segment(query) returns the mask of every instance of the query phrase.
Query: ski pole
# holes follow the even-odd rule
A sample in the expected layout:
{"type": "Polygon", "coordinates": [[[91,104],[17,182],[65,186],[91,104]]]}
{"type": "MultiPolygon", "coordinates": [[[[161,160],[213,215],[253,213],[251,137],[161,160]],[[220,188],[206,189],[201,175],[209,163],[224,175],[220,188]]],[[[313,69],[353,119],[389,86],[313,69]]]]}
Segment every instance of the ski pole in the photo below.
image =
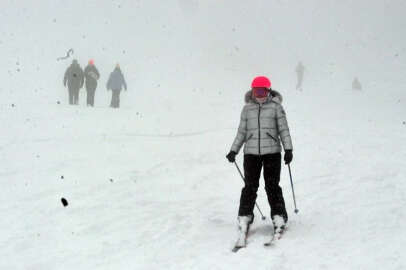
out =
{"type": "MultiPolygon", "coordinates": [[[[236,162],[234,160],[234,163],[240,175],[244,182],[245,184],[245,179],[238,166],[236,162]]],[[[262,217],[262,220],[265,220],[266,218],[263,214],[259,207],[257,203],[255,201],[255,204],[262,217]]]]}
{"type": "Polygon", "coordinates": [[[294,212],[297,214],[299,211],[296,206],[296,202],[294,190],[292,178],[290,164],[288,164],[288,166],[290,178],[291,185],[293,197],[295,209],[294,212]]]}

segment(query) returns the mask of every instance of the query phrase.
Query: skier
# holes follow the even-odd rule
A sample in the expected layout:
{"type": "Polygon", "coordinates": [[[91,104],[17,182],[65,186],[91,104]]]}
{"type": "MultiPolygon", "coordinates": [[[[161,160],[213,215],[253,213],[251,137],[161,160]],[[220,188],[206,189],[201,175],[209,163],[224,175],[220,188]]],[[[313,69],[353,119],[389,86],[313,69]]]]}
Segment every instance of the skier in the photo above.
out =
{"type": "Polygon", "coordinates": [[[97,86],[97,81],[100,77],[99,71],[97,69],[94,64],[94,60],[90,59],[87,66],[86,66],[84,70],[84,74],[86,81],[85,86],[86,84],[87,98],[87,105],[93,107],[94,105],[94,101],[95,93],[97,86]]]}
{"type": "Polygon", "coordinates": [[[355,90],[360,90],[358,91],[362,90],[362,86],[358,78],[359,77],[355,77],[353,80],[352,85],[352,89],[355,90]]]}
{"type": "Polygon", "coordinates": [[[114,70],[110,75],[107,84],[107,90],[112,90],[112,97],[110,107],[115,108],[119,108],[120,102],[120,93],[122,89],[123,85],[125,90],[127,90],[127,85],[121,70],[119,64],[117,64],[114,70]]]}
{"type": "Polygon", "coordinates": [[[292,160],[292,144],[286,116],[285,112],[281,104],[282,100],[281,94],[271,89],[271,82],[267,77],[259,76],[252,81],[251,88],[245,95],[245,100],[246,104],[243,108],[241,115],[240,122],[237,134],[230,151],[226,156],[229,162],[235,162],[235,157],[244,143],[244,163],[245,185],[241,193],[238,215],[239,228],[246,228],[245,236],[249,226],[253,222],[254,216],[253,211],[255,204],[262,166],[264,171],[265,188],[271,210],[271,217],[274,225],[275,231],[282,232],[285,228],[288,218],[285,206],[282,190],[279,185],[281,168],[281,141],[285,152],[284,157],[285,164],[289,164],[292,160]]]}
{"type": "Polygon", "coordinates": [[[302,85],[304,73],[305,69],[301,61],[300,60],[295,70],[297,74],[297,81],[296,90],[302,90],[302,85]]]}
{"type": "Polygon", "coordinates": [[[69,104],[73,105],[73,104],[77,105],[78,103],[79,95],[79,91],[81,87],[82,89],[84,82],[84,74],[82,69],[78,63],[78,62],[75,58],[67,69],[64,76],[64,87],[68,86],[69,96],[69,104]]]}

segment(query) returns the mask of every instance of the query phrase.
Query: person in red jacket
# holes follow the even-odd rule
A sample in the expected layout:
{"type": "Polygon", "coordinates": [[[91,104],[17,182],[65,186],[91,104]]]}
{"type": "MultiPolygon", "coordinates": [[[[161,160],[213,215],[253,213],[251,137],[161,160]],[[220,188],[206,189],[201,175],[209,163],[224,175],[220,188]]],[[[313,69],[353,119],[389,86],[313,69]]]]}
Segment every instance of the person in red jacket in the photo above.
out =
{"type": "Polygon", "coordinates": [[[100,77],[100,76],[99,72],[94,64],[94,60],[92,58],[88,63],[84,70],[85,82],[86,89],[87,93],[87,105],[93,107],[94,105],[94,101],[95,93],[97,86],[97,81],[100,77]]]}

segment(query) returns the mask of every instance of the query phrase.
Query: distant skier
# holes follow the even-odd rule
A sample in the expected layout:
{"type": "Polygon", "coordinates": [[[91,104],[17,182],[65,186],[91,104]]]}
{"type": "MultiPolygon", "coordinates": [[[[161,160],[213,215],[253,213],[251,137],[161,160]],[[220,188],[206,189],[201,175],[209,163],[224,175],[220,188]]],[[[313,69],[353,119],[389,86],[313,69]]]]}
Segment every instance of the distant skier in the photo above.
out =
{"type": "Polygon", "coordinates": [[[75,58],[67,69],[64,76],[64,87],[68,86],[69,96],[69,104],[73,105],[73,104],[77,105],[78,104],[79,96],[79,91],[81,87],[82,89],[84,82],[84,73],[77,60],[75,58]]]}
{"type": "Polygon", "coordinates": [[[271,210],[271,215],[275,228],[283,230],[288,219],[281,187],[279,187],[281,167],[281,141],[285,152],[284,157],[285,164],[289,164],[292,160],[292,143],[286,116],[284,109],[281,104],[282,100],[281,94],[271,89],[271,82],[267,77],[259,76],[252,81],[251,87],[252,89],[245,94],[245,100],[246,104],[242,109],[238,132],[230,150],[226,157],[231,162],[235,162],[235,157],[244,143],[244,164],[245,185],[241,193],[239,210],[238,214],[239,228],[246,228],[253,222],[254,216],[253,211],[255,204],[262,166],[264,171],[265,188],[271,210]]]}
{"type": "Polygon", "coordinates": [[[123,85],[125,90],[127,90],[127,85],[121,70],[119,64],[117,64],[114,70],[110,75],[107,84],[107,90],[112,90],[112,97],[110,107],[115,108],[119,108],[120,104],[120,93],[122,89],[123,85]]]}
{"type": "Polygon", "coordinates": [[[94,106],[94,101],[95,93],[97,86],[97,81],[100,77],[99,71],[97,69],[94,64],[94,60],[92,59],[90,60],[89,60],[88,64],[84,70],[84,74],[86,81],[85,86],[86,84],[87,98],[87,105],[90,106],[94,106]]]}
{"type": "Polygon", "coordinates": [[[355,77],[352,83],[352,89],[355,90],[362,90],[362,86],[360,82],[357,77],[355,77]]]}
{"type": "Polygon", "coordinates": [[[297,75],[297,81],[296,90],[303,90],[302,87],[304,73],[305,69],[301,61],[299,61],[299,62],[295,70],[295,71],[297,75]]]}

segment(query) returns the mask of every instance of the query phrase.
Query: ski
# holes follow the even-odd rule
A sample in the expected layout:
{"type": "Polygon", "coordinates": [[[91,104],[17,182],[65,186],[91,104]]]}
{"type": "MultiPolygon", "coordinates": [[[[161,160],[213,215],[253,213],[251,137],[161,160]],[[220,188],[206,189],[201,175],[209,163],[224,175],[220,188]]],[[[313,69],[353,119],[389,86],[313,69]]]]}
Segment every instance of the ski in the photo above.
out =
{"type": "Polygon", "coordinates": [[[233,247],[232,252],[236,253],[237,252],[242,248],[245,248],[245,246],[237,246],[237,245],[233,247]]]}
{"type": "Polygon", "coordinates": [[[246,224],[248,225],[241,227],[240,225],[239,228],[239,235],[237,240],[233,248],[232,247],[232,252],[236,252],[242,248],[245,248],[247,243],[247,239],[250,226],[250,224],[246,224]]]}
{"type": "Polygon", "coordinates": [[[264,242],[264,246],[266,247],[271,246],[275,239],[275,235],[273,232],[272,235],[268,240],[264,242]]]}
{"type": "Polygon", "coordinates": [[[264,241],[264,246],[266,246],[267,247],[272,245],[275,241],[275,240],[279,240],[281,239],[283,235],[286,230],[286,228],[283,224],[283,226],[274,228],[271,238],[265,242],[264,241]]]}
{"type": "Polygon", "coordinates": [[[240,234],[237,241],[236,242],[232,250],[232,252],[236,252],[242,248],[244,248],[246,247],[248,232],[248,228],[245,232],[240,229],[240,234]]]}

